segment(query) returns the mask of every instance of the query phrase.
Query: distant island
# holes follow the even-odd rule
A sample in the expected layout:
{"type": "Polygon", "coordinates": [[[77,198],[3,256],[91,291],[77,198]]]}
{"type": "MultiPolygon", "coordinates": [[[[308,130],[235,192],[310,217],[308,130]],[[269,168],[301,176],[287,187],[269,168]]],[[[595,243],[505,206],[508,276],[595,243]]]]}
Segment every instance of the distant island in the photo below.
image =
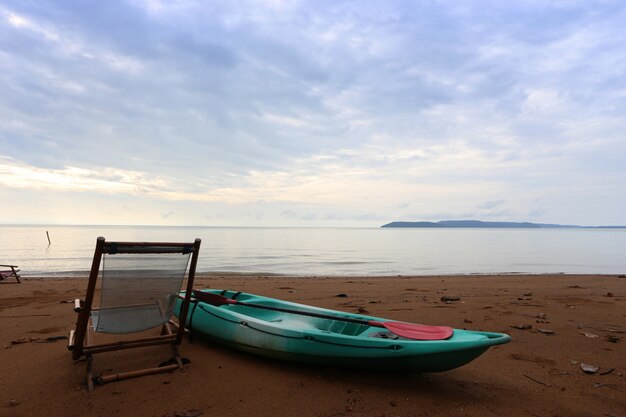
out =
{"type": "Polygon", "coordinates": [[[626,228],[626,226],[588,226],[570,225],[548,224],[525,222],[495,222],[472,220],[444,220],[446,221],[432,222],[421,221],[417,222],[410,222],[398,221],[389,223],[380,227],[385,228],[536,228],[573,228],[596,229],[621,229],[626,228]]]}

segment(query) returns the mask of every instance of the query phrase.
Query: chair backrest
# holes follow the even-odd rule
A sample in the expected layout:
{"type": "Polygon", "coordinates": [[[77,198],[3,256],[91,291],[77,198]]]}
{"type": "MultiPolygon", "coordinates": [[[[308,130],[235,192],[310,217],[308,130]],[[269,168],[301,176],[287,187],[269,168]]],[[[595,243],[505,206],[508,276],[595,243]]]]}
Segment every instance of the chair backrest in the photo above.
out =
{"type": "Polygon", "coordinates": [[[194,249],[193,244],[159,243],[105,242],[102,251],[101,285],[99,306],[91,312],[93,328],[96,332],[113,333],[131,333],[143,331],[166,323],[172,316],[177,297],[184,279],[190,257],[194,249]]]}

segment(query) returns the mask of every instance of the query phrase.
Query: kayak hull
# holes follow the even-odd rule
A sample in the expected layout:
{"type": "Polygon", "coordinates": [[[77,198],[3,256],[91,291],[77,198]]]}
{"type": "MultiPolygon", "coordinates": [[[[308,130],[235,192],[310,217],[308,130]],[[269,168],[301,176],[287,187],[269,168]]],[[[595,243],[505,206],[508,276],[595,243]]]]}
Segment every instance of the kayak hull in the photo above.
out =
{"type": "MultiPolygon", "coordinates": [[[[483,354],[489,347],[510,342],[509,335],[498,333],[478,332],[455,329],[452,337],[445,340],[413,340],[402,338],[393,339],[394,335],[380,328],[332,320],[264,310],[238,305],[226,305],[218,306],[200,302],[191,305],[186,325],[193,331],[219,343],[236,349],[271,358],[296,362],[377,370],[416,372],[438,372],[453,369],[466,364],[483,354]]],[[[389,321],[385,319],[324,309],[235,291],[201,290],[222,295],[248,303],[362,320],[389,321]]],[[[178,315],[180,306],[180,299],[175,309],[178,315]]]]}

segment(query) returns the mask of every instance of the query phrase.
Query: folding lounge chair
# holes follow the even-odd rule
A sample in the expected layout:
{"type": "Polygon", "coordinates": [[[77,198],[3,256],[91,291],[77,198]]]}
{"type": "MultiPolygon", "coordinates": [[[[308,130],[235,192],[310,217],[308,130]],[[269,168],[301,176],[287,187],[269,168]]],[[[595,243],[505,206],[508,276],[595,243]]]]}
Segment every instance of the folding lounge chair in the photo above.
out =
{"type": "Polygon", "coordinates": [[[95,382],[99,384],[141,376],[182,369],[183,364],[177,350],[184,334],[184,325],[189,306],[201,240],[190,243],[107,242],[102,236],[97,239],[85,300],[76,299],[74,308],[78,313],[76,328],[70,332],[69,345],[74,360],[85,358],[87,363],[87,388],[91,392],[95,382]],[[92,355],[121,349],[138,348],[163,344],[171,345],[174,363],[167,365],[108,375],[101,375],[94,379],[92,355]],[[181,305],[177,330],[173,331],[170,326],[177,298],[189,263],[189,270],[185,295],[181,305]],[[93,333],[125,334],[144,333],[133,337],[121,336],[123,340],[110,341],[111,337],[100,337],[108,340],[95,344],[93,333]],[[95,308],[93,304],[101,264],[100,304],[95,308]],[[160,335],[146,336],[144,331],[162,326],[160,335]]]}
{"type": "Polygon", "coordinates": [[[10,268],[8,269],[0,269],[0,284],[17,284],[21,283],[20,279],[20,275],[18,274],[19,270],[17,265],[0,265],[0,268],[10,268]],[[7,281],[8,278],[12,278],[16,281],[7,281]]]}

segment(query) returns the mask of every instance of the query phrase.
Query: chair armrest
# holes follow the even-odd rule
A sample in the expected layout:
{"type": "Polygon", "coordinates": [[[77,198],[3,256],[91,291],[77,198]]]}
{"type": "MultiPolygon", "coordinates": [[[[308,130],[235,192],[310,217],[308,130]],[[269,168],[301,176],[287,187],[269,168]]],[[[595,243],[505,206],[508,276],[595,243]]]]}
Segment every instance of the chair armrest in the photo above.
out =
{"type": "Polygon", "coordinates": [[[68,345],[67,347],[69,351],[73,350],[75,346],[75,330],[71,330],[68,339],[68,345]]]}

